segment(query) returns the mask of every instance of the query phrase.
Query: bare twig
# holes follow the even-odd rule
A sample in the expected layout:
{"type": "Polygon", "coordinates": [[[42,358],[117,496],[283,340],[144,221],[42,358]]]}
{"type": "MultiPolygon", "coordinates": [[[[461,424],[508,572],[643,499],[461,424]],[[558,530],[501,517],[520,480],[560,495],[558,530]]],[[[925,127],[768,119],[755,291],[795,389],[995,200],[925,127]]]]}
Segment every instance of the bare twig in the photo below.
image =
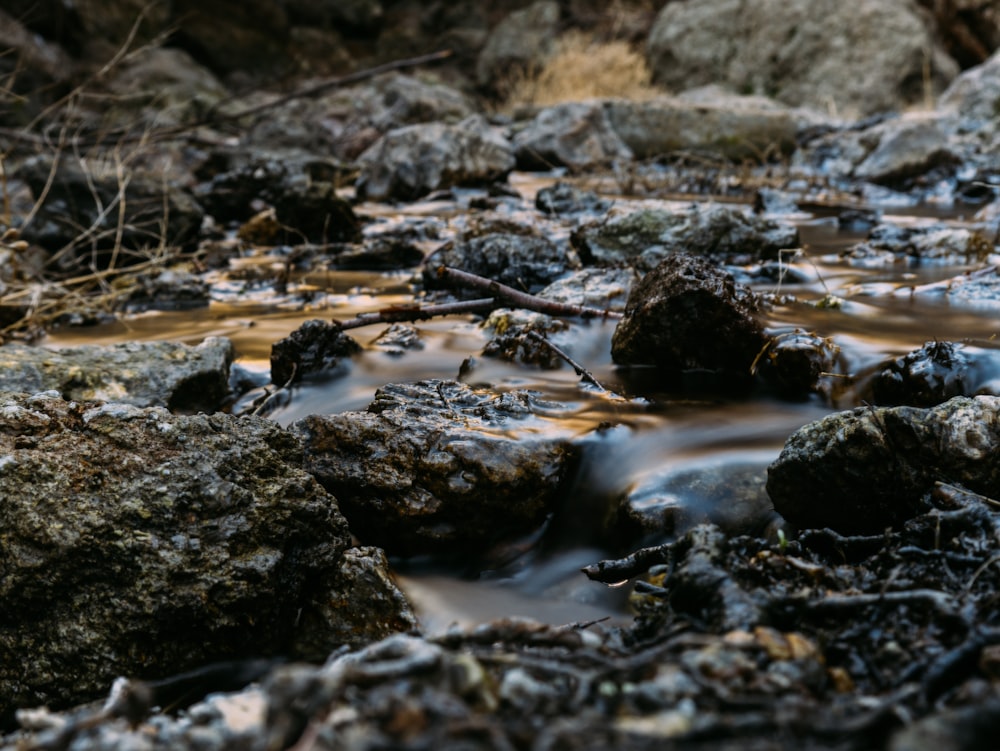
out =
{"type": "Polygon", "coordinates": [[[582,379],[591,383],[599,389],[608,393],[612,393],[598,381],[595,376],[581,365],[575,361],[564,351],[548,339],[537,332],[530,330],[526,332],[526,336],[542,344],[551,350],[555,354],[569,364],[582,379]]]}
{"type": "Polygon", "coordinates": [[[484,312],[491,310],[497,306],[496,300],[492,298],[487,298],[468,301],[421,306],[417,305],[402,305],[381,309],[375,312],[360,314],[355,318],[344,321],[335,321],[331,322],[342,330],[351,329],[381,323],[409,322],[429,319],[438,316],[484,312]]]}
{"type": "Polygon", "coordinates": [[[517,307],[556,316],[578,316],[584,318],[602,318],[621,319],[623,314],[613,311],[556,302],[521,292],[501,283],[465,271],[442,265],[435,270],[438,278],[458,286],[480,289],[517,307]]]}

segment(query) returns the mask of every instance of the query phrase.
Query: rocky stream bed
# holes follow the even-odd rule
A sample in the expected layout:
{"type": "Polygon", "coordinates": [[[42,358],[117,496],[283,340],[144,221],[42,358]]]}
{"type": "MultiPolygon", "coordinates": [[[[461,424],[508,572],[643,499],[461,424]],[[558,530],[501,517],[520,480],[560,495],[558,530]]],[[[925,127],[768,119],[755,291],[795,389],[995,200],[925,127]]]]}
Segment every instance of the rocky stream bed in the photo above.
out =
{"type": "Polygon", "coordinates": [[[758,3],[751,14],[721,2],[623,3],[614,26],[586,4],[518,3],[517,9],[395,3],[252,3],[207,37],[208,10],[52,8],[49,16],[0,10],[0,56],[3,199],[0,278],[0,742],[4,749],[599,749],[995,749],[1000,731],[1000,118],[1000,23],[989,4],[965,3],[959,13],[904,0],[865,3],[865,38],[840,4],[758,3]],[[534,71],[553,38],[572,26],[643,40],[659,91],[645,97],[592,97],[497,111],[505,71],[534,71]],[[141,47],[88,69],[133,21],[141,47]],[[301,66],[280,85],[264,85],[265,58],[301,66]],[[302,68],[308,50],[341,49],[331,68],[302,68]],[[852,55],[839,62],[830,39],[853,39],[852,55]]]}

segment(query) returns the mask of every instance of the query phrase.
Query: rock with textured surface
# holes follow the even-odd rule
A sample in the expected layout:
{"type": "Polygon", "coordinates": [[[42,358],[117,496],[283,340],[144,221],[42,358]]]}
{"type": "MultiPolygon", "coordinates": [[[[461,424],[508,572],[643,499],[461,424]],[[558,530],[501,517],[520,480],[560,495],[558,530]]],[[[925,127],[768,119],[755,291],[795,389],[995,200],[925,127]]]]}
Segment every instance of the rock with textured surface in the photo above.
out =
{"type": "Polygon", "coordinates": [[[513,141],[518,167],[527,170],[547,170],[555,166],[564,166],[577,170],[606,166],[617,160],[631,160],[634,154],[614,130],[605,109],[600,102],[571,102],[543,108],[528,125],[515,134],[513,141]]]}
{"type": "Polygon", "coordinates": [[[12,343],[0,347],[0,390],[35,392],[54,390],[67,399],[80,401],[103,400],[141,406],[162,406],[181,412],[212,411],[219,409],[229,393],[228,379],[234,355],[232,343],[224,337],[208,337],[199,345],[191,346],[176,342],[128,342],[106,346],[88,345],[51,350],[12,343]]]}
{"type": "Polygon", "coordinates": [[[408,126],[388,132],[359,157],[361,172],[357,184],[358,195],[369,200],[414,200],[434,190],[463,185],[485,184],[503,178],[513,169],[515,161],[511,145],[489,125],[483,116],[474,115],[455,125],[435,123],[408,126]]]}
{"type": "Polygon", "coordinates": [[[522,71],[540,66],[545,56],[551,49],[556,34],[560,16],[559,4],[550,0],[540,0],[523,9],[512,12],[491,31],[477,61],[475,74],[478,85],[485,87],[496,86],[500,77],[518,70],[522,71]]]}
{"type": "Polygon", "coordinates": [[[311,416],[293,424],[289,430],[301,436],[306,447],[305,466],[328,490],[336,494],[355,534],[365,543],[381,545],[390,554],[482,552],[487,545],[534,529],[551,510],[574,463],[575,449],[536,413],[540,407],[532,393],[521,391],[501,393],[471,388],[453,381],[423,381],[411,384],[390,384],[378,390],[367,411],[311,416]]]}
{"type": "Polygon", "coordinates": [[[106,692],[115,676],[126,674],[156,679],[217,660],[279,654],[305,659],[323,659],[341,643],[357,644],[414,625],[404,599],[388,581],[384,560],[375,550],[352,550],[350,534],[333,498],[299,467],[302,447],[296,438],[268,420],[223,415],[175,416],[160,408],[66,402],[51,392],[30,396],[6,392],[0,398],[0,517],[4,531],[2,595],[6,611],[0,630],[0,712],[16,706],[57,705],[87,700],[106,692]]]}
{"type": "Polygon", "coordinates": [[[1000,494],[1000,465],[994,459],[1000,447],[1000,397],[981,396],[973,398],[957,397],[932,408],[900,407],[866,407],[831,415],[798,429],[788,440],[778,459],[770,466],[767,489],[777,511],[798,528],[830,528],[842,534],[878,534],[889,526],[903,523],[926,509],[925,494],[942,478],[992,498],[1000,494]]]}

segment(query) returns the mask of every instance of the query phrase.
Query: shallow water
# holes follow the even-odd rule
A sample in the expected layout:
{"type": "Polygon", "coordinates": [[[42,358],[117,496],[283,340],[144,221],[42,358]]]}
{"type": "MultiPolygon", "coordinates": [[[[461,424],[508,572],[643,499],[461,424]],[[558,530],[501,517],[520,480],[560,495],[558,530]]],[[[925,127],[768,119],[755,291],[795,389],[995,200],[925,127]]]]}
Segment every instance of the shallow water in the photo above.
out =
{"type": "MultiPolygon", "coordinates": [[[[310,414],[363,409],[382,384],[428,378],[455,378],[467,357],[477,362],[466,380],[506,389],[533,389],[563,406],[550,416],[564,431],[593,438],[586,442],[585,459],[565,505],[541,534],[509,546],[474,566],[444,566],[424,561],[396,561],[402,582],[432,631],[456,622],[472,623],[504,615],[525,616],[556,623],[587,621],[606,615],[623,618],[625,588],[613,589],[586,580],[578,569],[612,552],[598,521],[612,499],[653,475],[756,466],[762,475],[793,430],[835,409],[818,398],[790,403],[766,396],[732,399],[663,393],[644,389],[641,381],[616,370],[609,354],[614,322],[577,323],[568,353],[615,393],[644,398],[625,402],[584,386],[570,368],[539,370],[478,356],[487,338],[470,316],[420,322],[424,349],[395,356],[369,346],[385,327],[378,325],[350,332],[366,349],[335,377],[311,380],[292,389],[288,400],[269,416],[283,425],[310,414]],[[591,431],[600,424],[619,426],[598,436],[591,431]]],[[[909,296],[905,288],[950,277],[963,270],[950,267],[856,269],[839,263],[831,256],[862,236],[841,231],[830,218],[806,215],[798,218],[807,255],[788,263],[806,282],[769,281],[754,288],[796,296],[797,301],[772,308],[765,317],[774,332],[798,327],[836,338],[853,373],[931,340],[992,340],[1000,329],[995,317],[909,296]],[[838,309],[820,309],[811,304],[829,294],[845,299],[838,309]]],[[[197,343],[210,334],[232,338],[242,367],[266,374],[271,345],[310,318],[342,319],[410,300],[416,272],[371,273],[324,271],[310,273],[301,281],[318,292],[306,307],[296,295],[281,296],[266,288],[249,294],[234,294],[220,284],[216,300],[205,309],[134,314],[112,324],[55,332],[43,346],[163,339],[197,343]]],[[[450,200],[411,205],[403,217],[453,216],[462,209],[450,200]]],[[[361,211],[378,220],[401,220],[392,207],[366,206],[361,211]]],[[[527,198],[545,181],[515,175],[514,183],[527,198]]],[[[927,221],[915,212],[912,217],[884,216],[885,221],[927,221]]],[[[706,502],[686,493],[681,482],[679,503],[706,502]]],[[[839,406],[853,406],[849,388],[837,398],[839,406]]]]}

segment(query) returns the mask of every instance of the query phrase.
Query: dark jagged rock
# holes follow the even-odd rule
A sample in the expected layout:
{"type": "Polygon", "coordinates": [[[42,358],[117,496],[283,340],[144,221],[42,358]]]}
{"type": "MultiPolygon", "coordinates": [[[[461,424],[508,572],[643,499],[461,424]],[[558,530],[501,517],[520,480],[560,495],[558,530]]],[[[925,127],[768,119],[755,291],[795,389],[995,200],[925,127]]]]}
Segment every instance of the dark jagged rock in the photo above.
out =
{"type": "Polygon", "coordinates": [[[303,242],[324,243],[357,241],[361,239],[360,222],[349,203],[336,195],[334,184],[328,183],[308,183],[282,193],[274,201],[276,217],[285,231],[288,243],[297,244],[303,242]]]}
{"type": "Polygon", "coordinates": [[[413,625],[406,603],[390,582],[379,551],[352,549],[350,534],[333,498],[300,468],[300,441],[268,420],[223,415],[175,416],[160,408],[66,402],[51,394],[3,394],[0,398],[0,511],[4,533],[2,595],[5,611],[0,631],[0,715],[17,706],[60,705],[92,699],[106,692],[114,677],[125,674],[155,679],[219,660],[272,655],[321,660],[341,643],[358,644],[413,625]]]}
{"type": "Polygon", "coordinates": [[[769,467],[767,489],[777,511],[798,528],[830,528],[842,534],[877,534],[888,526],[900,524],[927,509],[926,495],[940,479],[992,497],[1000,496],[1000,465],[991,459],[1000,448],[1000,397],[982,396],[973,398],[957,397],[928,410],[912,407],[865,407],[834,414],[801,428],[789,438],[777,460],[769,467]]]}
{"type": "Polygon", "coordinates": [[[403,355],[406,351],[421,350],[425,346],[418,329],[408,324],[394,323],[384,330],[370,345],[391,355],[398,356],[403,355]]]}
{"type": "MultiPolygon", "coordinates": [[[[520,290],[534,293],[580,265],[574,254],[565,244],[558,245],[543,237],[521,234],[494,233],[448,244],[432,253],[425,261],[423,276],[425,285],[431,290],[443,287],[436,274],[437,267],[444,265],[470,272],[520,290]]],[[[480,289],[475,296],[484,296],[480,289]]]]}
{"type": "Polygon", "coordinates": [[[411,384],[392,384],[379,389],[367,411],[308,417],[289,427],[306,443],[305,466],[329,491],[336,493],[354,532],[364,542],[382,546],[391,554],[482,552],[486,545],[534,529],[550,511],[574,462],[575,451],[567,441],[543,430],[535,398],[528,392],[499,393],[474,389],[454,381],[423,381],[411,384]]]}
{"type": "Polygon", "coordinates": [[[309,374],[332,371],[346,359],[360,351],[360,345],[337,326],[321,319],[312,319],[304,323],[286,337],[273,344],[270,358],[272,384],[281,385],[296,381],[309,374]]]}
{"type": "Polygon", "coordinates": [[[217,411],[229,395],[229,374],[235,351],[230,340],[222,337],[209,337],[195,347],[176,342],[128,342],[106,346],[88,345],[51,350],[14,343],[0,347],[0,390],[33,392],[56,391],[65,399],[82,401],[105,400],[139,406],[162,406],[178,412],[217,411]]]}
{"type": "Polygon", "coordinates": [[[397,270],[413,268],[420,265],[424,258],[424,252],[416,245],[405,238],[387,237],[365,238],[362,244],[336,248],[332,261],[338,268],[356,270],[397,270]]]}
{"type": "Polygon", "coordinates": [[[758,305],[756,297],[750,289],[734,282],[730,276],[702,259],[684,254],[669,256],[641,280],[631,292],[622,321],[617,326],[612,341],[612,356],[615,362],[625,365],[653,365],[661,369],[666,379],[691,370],[710,371],[717,375],[720,385],[744,386],[750,378],[752,363],[768,341],[756,316],[758,305]]]}
{"type": "Polygon", "coordinates": [[[670,254],[684,252],[732,264],[743,264],[764,259],[776,259],[780,250],[796,248],[799,244],[798,231],[794,226],[751,214],[741,210],[722,205],[698,205],[679,212],[656,209],[642,209],[581,228],[573,233],[571,241],[585,264],[614,265],[626,263],[646,272],[670,254]]]}
{"type": "Polygon", "coordinates": [[[797,330],[776,336],[771,341],[759,362],[758,368],[763,379],[784,398],[801,399],[813,392],[823,390],[823,375],[839,372],[837,365],[840,355],[840,349],[831,339],[802,331],[797,330]]]}
{"type": "Polygon", "coordinates": [[[543,213],[557,215],[571,213],[593,212],[600,213],[607,211],[611,203],[590,191],[582,190],[564,182],[558,182],[551,186],[540,189],[536,195],[535,204],[536,208],[543,213]]]}

